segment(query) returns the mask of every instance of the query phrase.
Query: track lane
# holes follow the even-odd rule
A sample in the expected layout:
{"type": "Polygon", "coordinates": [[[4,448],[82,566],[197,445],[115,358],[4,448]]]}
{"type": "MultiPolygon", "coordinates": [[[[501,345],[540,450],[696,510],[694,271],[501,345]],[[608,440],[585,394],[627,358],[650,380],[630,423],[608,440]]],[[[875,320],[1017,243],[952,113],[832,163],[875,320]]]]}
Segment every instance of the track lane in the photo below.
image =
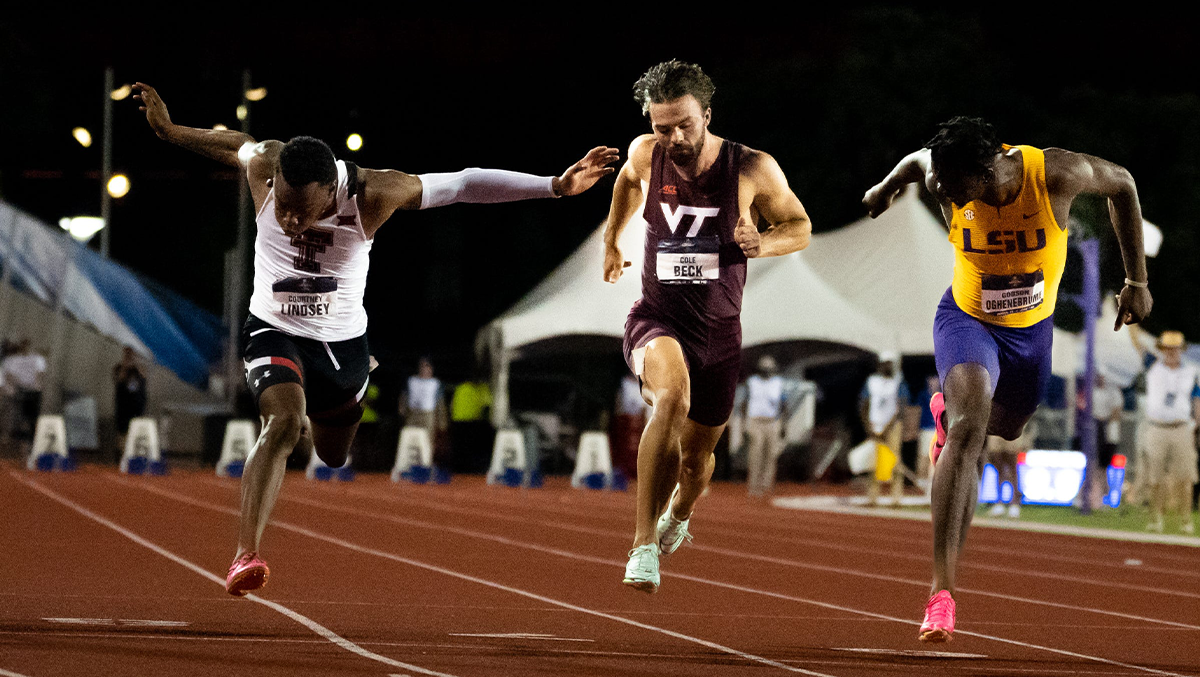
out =
{"type": "MultiPolygon", "coordinates": [[[[341,489],[330,489],[327,491],[321,488],[317,485],[311,485],[314,487],[318,487],[313,489],[313,491],[326,494],[327,495],[331,493],[347,493],[341,489]]],[[[292,494],[293,498],[288,500],[296,500],[295,494],[292,494]]],[[[617,561],[613,561],[614,565],[619,564],[617,561]]],[[[364,517],[364,515],[357,515],[360,517],[364,517]]],[[[905,622],[904,620],[899,622],[905,622]]],[[[312,507],[317,507],[315,506],[309,506],[312,507]]]]}

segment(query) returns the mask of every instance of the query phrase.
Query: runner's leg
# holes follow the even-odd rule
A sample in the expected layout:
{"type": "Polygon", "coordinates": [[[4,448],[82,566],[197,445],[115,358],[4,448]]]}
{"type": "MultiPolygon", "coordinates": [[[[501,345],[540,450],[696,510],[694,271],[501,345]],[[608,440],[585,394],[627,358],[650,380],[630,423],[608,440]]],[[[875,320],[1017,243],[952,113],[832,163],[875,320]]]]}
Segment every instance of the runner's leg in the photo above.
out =
{"type": "Polygon", "coordinates": [[[951,368],[943,385],[945,396],[947,433],[946,444],[936,464],[933,479],[931,505],[934,536],[934,592],[945,589],[954,595],[956,566],[976,504],[991,406],[991,378],[984,367],[977,363],[960,363],[951,368]]]}
{"type": "Polygon", "coordinates": [[[356,432],[359,425],[358,420],[348,425],[336,425],[326,421],[312,420],[312,437],[317,455],[324,463],[332,468],[338,468],[345,464],[356,432]]]}
{"type": "MultiPolygon", "coordinates": [[[[673,516],[678,520],[688,519],[693,511],[695,503],[708,486],[715,466],[715,456],[713,451],[726,425],[714,427],[703,425],[687,418],[683,425],[681,439],[682,461],[679,476],[680,491],[673,506],[673,516]]],[[[769,453],[764,449],[762,453],[769,453]]]]}
{"type": "Polygon", "coordinates": [[[238,558],[244,553],[258,551],[262,534],[280,490],[285,473],[287,458],[300,441],[305,428],[305,399],[302,387],[296,383],[278,383],[265,389],[258,400],[263,427],[259,437],[247,458],[241,481],[242,498],[239,529],[238,558]]]}
{"type": "Polygon", "coordinates": [[[680,344],[669,336],[660,336],[648,342],[644,348],[645,364],[642,374],[643,394],[653,407],[653,411],[639,443],[637,465],[638,473],[634,548],[657,542],[657,521],[663,512],[675,485],[680,479],[681,451],[680,440],[690,406],[690,381],[686,362],[680,344]]]}

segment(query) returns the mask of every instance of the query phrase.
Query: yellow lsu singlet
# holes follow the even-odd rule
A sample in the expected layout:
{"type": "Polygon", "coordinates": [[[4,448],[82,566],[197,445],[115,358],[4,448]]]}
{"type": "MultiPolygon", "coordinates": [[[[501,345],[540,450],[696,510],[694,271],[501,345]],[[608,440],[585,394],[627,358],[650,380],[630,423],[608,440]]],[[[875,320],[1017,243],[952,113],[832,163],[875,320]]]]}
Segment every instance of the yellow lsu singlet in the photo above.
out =
{"type": "MultiPolygon", "coordinates": [[[[962,206],[954,205],[949,237],[956,250],[952,291],[956,303],[966,313],[984,322],[1005,327],[1029,327],[1052,315],[1066,259],[1068,232],[1057,225],[1047,191],[1044,152],[1028,145],[1015,146],[1020,150],[1024,167],[1024,181],[1018,197],[1008,205],[996,207],[977,200],[962,206]]],[[[1013,147],[1004,145],[1005,152],[1013,147]]]]}

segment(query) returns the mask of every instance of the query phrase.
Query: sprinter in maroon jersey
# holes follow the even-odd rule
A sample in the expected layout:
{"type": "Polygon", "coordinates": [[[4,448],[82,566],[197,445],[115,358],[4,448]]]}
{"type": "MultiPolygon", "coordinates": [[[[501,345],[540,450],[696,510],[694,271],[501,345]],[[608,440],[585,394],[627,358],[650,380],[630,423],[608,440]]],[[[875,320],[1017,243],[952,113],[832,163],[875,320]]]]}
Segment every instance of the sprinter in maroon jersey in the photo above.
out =
{"type": "Polygon", "coordinates": [[[807,247],[812,225],[773,157],[708,133],[714,85],[698,66],[674,60],[654,66],[634,84],[634,96],[651,122],[652,133],[636,138],[616,181],[605,236],[604,279],[615,284],[629,264],[618,247],[619,236],[644,199],[647,230],[642,278],[643,296],[631,309],[625,328],[624,350],[627,363],[641,382],[643,395],[654,410],[639,444],[636,531],[623,583],[651,594],[659,588],[659,555],[673,553],[686,538],[693,506],[709,482],[715,463],[713,451],[731,412],[741,364],[740,311],[748,258],[785,255],[807,247]]]}

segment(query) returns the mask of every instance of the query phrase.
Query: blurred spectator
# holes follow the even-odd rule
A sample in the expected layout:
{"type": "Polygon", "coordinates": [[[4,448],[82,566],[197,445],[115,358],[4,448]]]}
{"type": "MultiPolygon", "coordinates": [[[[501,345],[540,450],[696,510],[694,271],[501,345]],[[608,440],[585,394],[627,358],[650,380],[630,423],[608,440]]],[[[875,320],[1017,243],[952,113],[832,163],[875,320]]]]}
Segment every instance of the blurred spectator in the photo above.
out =
{"type": "Polygon", "coordinates": [[[5,386],[11,391],[13,420],[12,432],[14,437],[22,442],[21,456],[28,452],[27,446],[32,440],[35,427],[41,406],[44,374],[47,368],[47,363],[44,357],[32,349],[28,338],[24,338],[15,344],[13,351],[0,361],[0,370],[5,386]]]}
{"type": "Polygon", "coordinates": [[[1020,454],[1027,452],[1031,449],[1038,434],[1038,425],[1032,418],[1025,426],[1017,440],[1008,441],[998,436],[988,436],[986,449],[991,462],[998,472],[997,485],[1002,488],[1005,482],[1010,482],[1012,489],[1012,497],[1006,509],[1001,488],[1001,499],[996,502],[989,511],[989,515],[995,517],[1006,516],[1013,519],[1019,518],[1022,495],[1019,484],[1018,467],[1018,459],[1020,454]]]}
{"type": "MultiPolygon", "coordinates": [[[[439,451],[439,434],[446,430],[446,409],[440,380],[434,377],[434,369],[430,358],[420,358],[418,366],[418,373],[408,379],[406,391],[399,401],[399,413],[404,419],[404,425],[425,428],[429,433],[431,443],[436,457],[439,451]]],[[[443,459],[440,463],[435,460],[438,465],[447,466],[443,459]]]]}
{"type": "Polygon", "coordinates": [[[631,374],[626,374],[623,378],[617,393],[612,430],[612,461],[615,468],[620,468],[628,478],[636,477],[638,449],[642,433],[646,425],[650,407],[642,397],[640,380],[631,374]]]}
{"type": "Polygon", "coordinates": [[[1101,472],[1110,465],[1120,439],[1120,426],[1121,416],[1124,406],[1124,396],[1120,389],[1107,380],[1103,373],[1097,373],[1093,384],[1092,401],[1092,416],[1096,434],[1098,462],[1101,472]]]}
{"type": "Polygon", "coordinates": [[[925,386],[918,396],[914,404],[920,407],[921,414],[919,426],[918,446],[916,460],[916,473],[920,487],[929,495],[932,487],[932,466],[929,455],[936,436],[936,424],[929,404],[934,394],[941,391],[940,379],[936,373],[926,377],[925,386]]]}
{"type": "Polygon", "coordinates": [[[114,398],[117,440],[117,456],[123,453],[130,420],[144,415],[147,403],[146,377],[132,347],[127,346],[123,349],[122,358],[113,368],[114,398]]]}
{"type": "Polygon", "coordinates": [[[450,437],[456,460],[455,470],[459,472],[478,472],[486,470],[492,450],[493,434],[490,419],[490,412],[493,402],[490,386],[483,374],[476,374],[475,378],[458,385],[454,390],[450,406],[450,437]]]}
{"type": "Polygon", "coordinates": [[[758,360],[756,372],[746,380],[745,421],[745,430],[747,438],[747,450],[748,492],[751,497],[758,498],[769,494],[775,481],[777,461],[783,450],[782,422],[784,403],[784,379],[779,375],[776,361],[769,355],[765,355],[758,360]]]}
{"type": "Polygon", "coordinates": [[[869,491],[869,505],[877,504],[883,482],[890,482],[894,505],[898,507],[903,494],[904,478],[904,468],[900,456],[902,430],[901,425],[902,404],[906,405],[912,397],[899,369],[899,354],[889,351],[880,354],[877,371],[869,376],[860,394],[860,415],[868,435],[874,439],[876,444],[876,472],[872,474],[872,480],[869,491]]]}
{"type": "Polygon", "coordinates": [[[1180,529],[1185,533],[1194,533],[1191,506],[1192,487],[1197,481],[1196,418],[1200,417],[1200,378],[1196,366],[1182,361],[1182,353],[1185,343],[1182,332],[1166,330],[1159,338],[1157,344],[1160,357],[1146,373],[1146,403],[1144,424],[1141,433],[1140,465],[1151,500],[1152,516],[1148,531],[1163,532],[1166,510],[1178,510],[1180,514],[1180,529]]]}

